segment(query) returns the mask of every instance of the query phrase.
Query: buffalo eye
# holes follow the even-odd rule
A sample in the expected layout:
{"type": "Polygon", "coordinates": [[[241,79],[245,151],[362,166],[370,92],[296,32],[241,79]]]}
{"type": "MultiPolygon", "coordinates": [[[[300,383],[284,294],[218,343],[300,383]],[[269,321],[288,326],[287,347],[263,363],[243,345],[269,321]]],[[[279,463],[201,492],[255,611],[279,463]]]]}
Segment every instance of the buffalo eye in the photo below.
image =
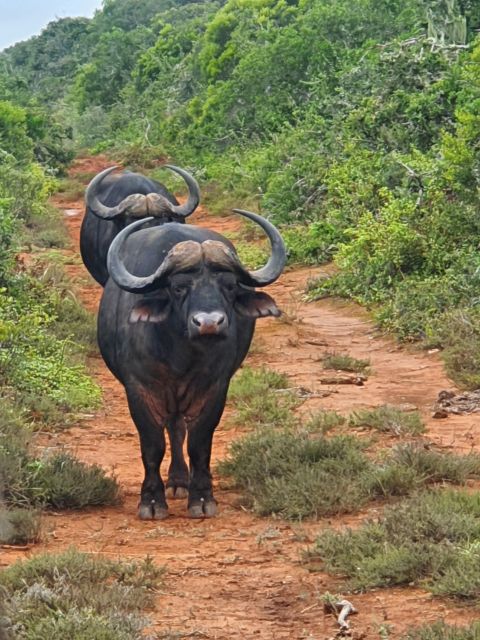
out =
{"type": "Polygon", "coordinates": [[[173,293],[178,296],[184,295],[186,293],[187,289],[187,287],[185,286],[177,285],[173,287],[173,293]]]}

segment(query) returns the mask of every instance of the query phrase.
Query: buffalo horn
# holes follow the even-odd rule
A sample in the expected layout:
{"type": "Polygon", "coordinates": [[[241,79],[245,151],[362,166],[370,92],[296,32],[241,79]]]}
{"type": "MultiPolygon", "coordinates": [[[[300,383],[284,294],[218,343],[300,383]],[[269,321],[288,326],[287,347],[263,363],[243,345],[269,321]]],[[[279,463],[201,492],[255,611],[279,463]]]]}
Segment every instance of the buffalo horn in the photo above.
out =
{"type": "Polygon", "coordinates": [[[173,165],[164,165],[173,171],[182,176],[187,184],[189,191],[187,202],[182,205],[174,205],[161,194],[153,193],[147,195],[139,194],[131,194],[114,207],[109,207],[100,202],[97,196],[101,183],[105,177],[118,167],[114,166],[106,169],[93,178],[86,190],[85,198],[87,206],[94,214],[103,219],[110,220],[128,211],[132,215],[136,217],[144,216],[151,212],[154,216],[160,216],[171,213],[180,218],[189,216],[198,206],[200,196],[198,183],[189,173],[182,169],[173,165]]]}
{"type": "Polygon", "coordinates": [[[275,226],[266,219],[255,213],[239,209],[233,209],[234,212],[243,216],[258,224],[265,232],[270,242],[271,248],[271,255],[266,265],[260,269],[253,271],[249,271],[243,269],[245,276],[243,279],[243,284],[255,287],[262,287],[270,284],[277,280],[284,268],[286,263],[286,249],[282,238],[275,226]]]}
{"type": "Polygon", "coordinates": [[[114,207],[108,207],[102,204],[98,198],[97,195],[99,188],[103,179],[117,168],[117,166],[112,166],[102,171],[93,178],[89,184],[85,193],[85,199],[87,207],[96,215],[101,218],[109,220],[121,215],[125,210],[125,206],[123,206],[124,200],[114,207]]]}
{"type": "Polygon", "coordinates": [[[168,202],[168,206],[171,212],[181,217],[186,217],[192,214],[199,204],[200,198],[200,193],[199,186],[194,177],[184,170],[174,165],[164,165],[184,178],[189,190],[188,198],[186,203],[182,205],[175,205],[168,202]]]}
{"type": "Polygon", "coordinates": [[[112,242],[107,255],[107,268],[110,275],[116,284],[122,289],[132,293],[148,292],[152,284],[162,275],[164,262],[152,275],[145,277],[141,277],[135,276],[128,271],[124,265],[121,255],[123,246],[130,235],[136,230],[148,222],[154,220],[153,216],[136,221],[129,225],[118,234],[112,242]]]}

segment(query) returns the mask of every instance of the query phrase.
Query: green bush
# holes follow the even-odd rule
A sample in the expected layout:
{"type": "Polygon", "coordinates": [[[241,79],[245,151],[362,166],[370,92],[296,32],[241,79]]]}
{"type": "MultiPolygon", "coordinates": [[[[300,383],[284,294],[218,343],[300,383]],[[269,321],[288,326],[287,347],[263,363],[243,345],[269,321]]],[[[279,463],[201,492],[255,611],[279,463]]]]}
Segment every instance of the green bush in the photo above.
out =
{"type": "Polygon", "coordinates": [[[0,587],[4,592],[4,615],[6,631],[14,633],[16,638],[31,640],[35,638],[90,640],[139,640],[144,637],[146,621],[141,613],[153,605],[153,593],[161,583],[163,570],[154,566],[148,558],[142,562],[130,563],[116,562],[70,549],[62,553],[37,555],[29,560],[13,564],[0,574],[0,587]]]}
{"type": "Polygon", "coordinates": [[[235,408],[233,420],[236,424],[251,427],[275,427],[280,428],[292,424],[293,418],[292,411],[299,402],[298,398],[289,388],[289,382],[286,375],[264,368],[256,370],[244,366],[231,381],[228,398],[235,408]]]}
{"type": "Polygon", "coordinates": [[[324,437],[325,429],[317,429],[314,421],[298,429],[289,428],[275,429],[263,427],[231,444],[228,458],[219,464],[219,473],[233,478],[235,485],[244,491],[246,504],[261,515],[278,515],[291,520],[357,511],[370,500],[411,494],[422,487],[433,483],[446,482],[462,484],[470,477],[478,477],[480,470],[480,459],[478,455],[458,456],[425,450],[421,446],[407,445],[396,448],[388,455],[372,460],[363,451],[365,444],[350,435],[324,437]]]}
{"type": "Polygon", "coordinates": [[[40,518],[38,512],[32,509],[6,509],[0,506],[0,543],[11,545],[21,545],[38,541],[40,536],[40,518]]]}
{"type": "Polygon", "coordinates": [[[388,405],[384,405],[377,408],[369,410],[370,409],[357,410],[350,415],[348,422],[349,425],[355,427],[367,427],[390,433],[393,435],[399,436],[407,434],[412,435],[417,435],[421,434],[425,431],[425,427],[419,414],[418,411],[405,412],[398,408],[388,405]]]}
{"type": "Polygon", "coordinates": [[[407,633],[402,636],[402,640],[478,640],[480,637],[480,624],[475,622],[469,625],[463,626],[459,626],[449,625],[442,621],[438,621],[431,624],[420,627],[410,629],[407,633]]]}
{"type": "Polygon", "coordinates": [[[114,478],[108,477],[98,465],[86,465],[67,453],[58,453],[40,457],[31,444],[32,434],[31,428],[24,420],[25,411],[4,399],[0,407],[0,505],[0,539],[11,544],[18,544],[37,540],[39,535],[39,518],[38,509],[52,507],[59,509],[81,508],[86,506],[107,505],[116,504],[119,500],[119,488],[114,478]]]}
{"type": "Polygon", "coordinates": [[[424,493],[387,508],[383,516],[377,521],[368,521],[357,530],[325,531],[318,537],[314,547],[308,553],[309,560],[320,561],[329,572],[348,577],[350,588],[361,589],[399,585],[422,581],[434,594],[451,596],[477,602],[480,597],[480,582],[478,578],[480,538],[480,505],[479,496],[465,491],[439,490],[424,493]]]}

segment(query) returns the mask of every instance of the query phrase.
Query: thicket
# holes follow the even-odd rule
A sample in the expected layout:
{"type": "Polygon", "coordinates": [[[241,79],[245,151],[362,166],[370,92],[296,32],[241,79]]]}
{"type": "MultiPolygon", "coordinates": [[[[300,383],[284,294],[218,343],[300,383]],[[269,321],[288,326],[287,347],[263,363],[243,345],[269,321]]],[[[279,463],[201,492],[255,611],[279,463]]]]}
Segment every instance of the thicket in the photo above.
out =
{"type": "Polygon", "coordinates": [[[0,54],[0,78],[7,92],[15,82],[21,94],[51,108],[64,131],[71,130],[78,145],[110,150],[138,166],[167,154],[194,169],[217,208],[243,202],[261,209],[283,228],[292,260],[313,263],[334,259],[340,271],[329,280],[316,283],[311,297],[335,294],[351,297],[372,308],[380,325],[405,339],[443,348],[449,372],[463,385],[474,387],[480,383],[478,288],[479,284],[478,233],[480,98],[480,4],[471,0],[335,0],[210,0],[206,2],[108,0],[92,20],[68,19],[51,23],[40,36],[0,54]]]}
{"type": "Polygon", "coordinates": [[[35,99],[20,79],[1,77],[0,82],[0,437],[0,542],[14,544],[36,541],[40,535],[39,513],[42,508],[79,508],[87,505],[110,504],[118,500],[118,488],[114,480],[107,477],[100,467],[89,467],[64,452],[45,456],[34,449],[31,443],[33,431],[38,427],[50,429],[67,424],[73,415],[96,406],[100,399],[100,391],[85,371],[84,358],[91,346],[91,318],[82,308],[62,270],[59,249],[66,243],[59,214],[49,207],[48,198],[56,187],[56,181],[73,155],[65,142],[67,133],[60,121],[35,99]]]}
{"type": "MultiPolygon", "coordinates": [[[[75,328],[75,321],[82,314],[68,285],[57,280],[56,287],[50,286],[49,275],[41,263],[35,268],[25,268],[16,256],[22,244],[22,235],[29,226],[38,231],[44,221],[53,215],[48,209],[47,199],[56,185],[48,164],[41,165],[35,158],[35,139],[29,131],[29,110],[8,101],[0,101],[0,370],[1,398],[30,410],[31,417],[51,422],[65,420],[61,412],[76,411],[91,407],[99,398],[99,392],[85,372],[81,358],[81,347],[75,340],[74,329],[69,330],[69,321],[75,328]]],[[[35,244],[51,244],[53,237],[31,232],[35,244]]],[[[63,242],[60,235],[53,243],[63,242]]]]}

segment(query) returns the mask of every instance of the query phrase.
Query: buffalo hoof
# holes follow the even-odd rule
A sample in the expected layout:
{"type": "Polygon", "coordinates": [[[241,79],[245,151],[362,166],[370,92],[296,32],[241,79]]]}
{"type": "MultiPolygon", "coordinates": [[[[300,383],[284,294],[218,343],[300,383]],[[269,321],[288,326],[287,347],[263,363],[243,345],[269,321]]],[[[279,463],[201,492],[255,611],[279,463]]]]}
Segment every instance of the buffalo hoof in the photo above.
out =
{"type": "Polygon", "coordinates": [[[214,500],[203,501],[193,503],[189,506],[188,511],[189,517],[194,519],[207,518],[215,517],[217,513],[217,506],[214,500]]]}
{"type": "Polygon", "coordinates": [[[172,499],[186,499],[188,496],[188,489],[184,487],[178,486],[168,486],[166,490],[165,494],[167,498],[172,499]]]}
{"type": "Polygon", "coordinates": [[[138,510],[138,515],[141,520],[163,520],[169,516],[168,508],[159,504],[153,501],[149,504],[140,504],[138,510]]]}

